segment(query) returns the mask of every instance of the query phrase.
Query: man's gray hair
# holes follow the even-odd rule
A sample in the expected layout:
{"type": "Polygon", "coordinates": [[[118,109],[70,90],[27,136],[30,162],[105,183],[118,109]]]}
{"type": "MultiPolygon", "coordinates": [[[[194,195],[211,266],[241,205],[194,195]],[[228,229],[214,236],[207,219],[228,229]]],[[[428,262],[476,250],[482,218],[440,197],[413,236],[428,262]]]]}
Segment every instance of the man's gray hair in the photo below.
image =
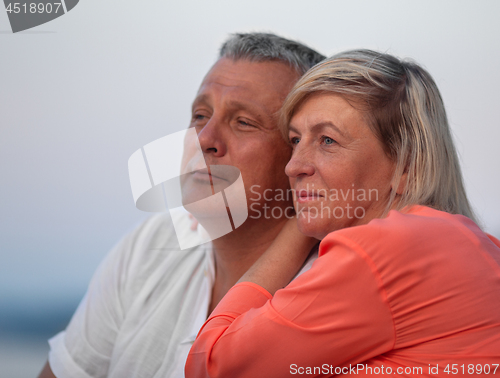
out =
{"type": "Polygon", "coordinates": [[[229,58],[234,60],[245,59],[258,62],[267,61],[282,61],[297,70],[301,76],[309,69],[326,58],[321,54],[301,43],[283,38],[270,33],[237,33],[232,35],[222,46],[220,50],[219,58],[229,58]]]}

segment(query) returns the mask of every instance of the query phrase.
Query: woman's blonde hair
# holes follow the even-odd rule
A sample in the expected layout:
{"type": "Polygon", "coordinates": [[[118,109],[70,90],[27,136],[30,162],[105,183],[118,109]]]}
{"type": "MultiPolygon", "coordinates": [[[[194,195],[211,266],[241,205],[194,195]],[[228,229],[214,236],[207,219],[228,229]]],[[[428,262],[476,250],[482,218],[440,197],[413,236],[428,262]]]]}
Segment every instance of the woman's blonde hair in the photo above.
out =
{"type": "Polygon", "coordinates": [[[466,195],[457,154],[453,142],[443,102],[437,86],[428,72],[414,62],[402,61],[391,55],[368,50],[354,50],[338,54],[318,64],[305,74],[296,84],[286,99],[281,111],[280,126],[284,135],[288,140],[288,125],[294,113],[307,97],[315,93],[331,93],[341,95],[359,110],[364,111],[368,117],[371,128],[375,135],[381,142],[388,156],[396,162],[392,184],[394,189],[404,184],[400,197],[393,189],[386,211],[393,206],[398,209],[417,204],[427,206],[454,214],[461,214],[476,220],[466,195]]]}

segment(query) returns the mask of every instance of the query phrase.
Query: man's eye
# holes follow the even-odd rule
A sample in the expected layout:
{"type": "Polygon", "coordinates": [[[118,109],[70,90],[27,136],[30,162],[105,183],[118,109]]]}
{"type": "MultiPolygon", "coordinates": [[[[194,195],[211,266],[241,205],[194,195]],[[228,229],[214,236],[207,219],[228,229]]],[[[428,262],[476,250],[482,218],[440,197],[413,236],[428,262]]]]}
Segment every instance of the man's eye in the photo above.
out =
{"type": "Polygon", "coordinates": [[[206,116],[199,114],[194,114],[193,116],[193,120],[204,120],[202,119],[206,118],[206,116]]]}
{"type": "Polygon", "coordinates": [[[254,125],[249,122],[248,121],[243,119],[239,119],[238,122],[241,126],[248,127],[254,127],[254,125]]]}
{"type": "Polygon", "coordinates": [[[300,139],[301,138],[296,137],[292,137],[291,139],[290,137],[290,144],[293,146],[297,145],[299,143],[300,139]]]}

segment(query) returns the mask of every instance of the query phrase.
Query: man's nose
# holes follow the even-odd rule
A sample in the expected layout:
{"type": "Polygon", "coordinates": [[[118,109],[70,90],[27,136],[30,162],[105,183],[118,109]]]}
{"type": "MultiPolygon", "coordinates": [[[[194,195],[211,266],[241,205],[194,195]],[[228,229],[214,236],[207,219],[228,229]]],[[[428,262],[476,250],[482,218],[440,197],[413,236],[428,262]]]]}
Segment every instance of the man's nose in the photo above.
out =
{"type": "Polygon", "coordinates": [[[198,132],[198,137],[200,144],[202,150],[204,154],[208,154],[214,157],[221,157],[225,155],[227,151],[226,143],[225,143],[223,125],[222,121],[218,119],[214,114],[210,119],[198,132]]]}
{"type": "Polygon", "coordinates": [[[285,168],[285,172],[288,177],[293,178],[311,176],[315,173],[315,168],[312,157],[311,153],[306,148],[296,147],[292,154],[292,156],[285,168]]]}

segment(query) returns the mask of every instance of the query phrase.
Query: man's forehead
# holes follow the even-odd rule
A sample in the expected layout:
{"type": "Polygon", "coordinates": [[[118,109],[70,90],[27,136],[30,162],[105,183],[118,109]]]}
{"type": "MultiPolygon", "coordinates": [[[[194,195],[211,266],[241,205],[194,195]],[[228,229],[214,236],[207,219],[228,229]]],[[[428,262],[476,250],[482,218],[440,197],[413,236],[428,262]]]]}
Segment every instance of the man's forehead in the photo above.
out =
{"type": "Polygon", "coordinates": [[[278,90],[285,88],[290,89],[300,76],[296,70],[285,63],[280,61],[251,61],[247,59],[241,59],[235,60],[227,58],[220,58],[212,67],[205,77],[201,85],[202,86],[207,83],[217,83],[229,86],[233,85],[238,86],[247,87],[266,85],[278,90]]]}
{"type": "Polygon", "coordinates": [[[290,90],[293,85],[299,78],[299,74],[292,68],[286,64],[278,61],[255,62],[244,59],[236,60],[225,58],[218,60],[205,77],[199,88],[195,102],[205,102],[209,100],[211,96],[227,94],[231,96],[233,100],[237,99],[254,102],[259,99],[262,102],[268,102],[271,100],[282,102],[290,90]]]}

